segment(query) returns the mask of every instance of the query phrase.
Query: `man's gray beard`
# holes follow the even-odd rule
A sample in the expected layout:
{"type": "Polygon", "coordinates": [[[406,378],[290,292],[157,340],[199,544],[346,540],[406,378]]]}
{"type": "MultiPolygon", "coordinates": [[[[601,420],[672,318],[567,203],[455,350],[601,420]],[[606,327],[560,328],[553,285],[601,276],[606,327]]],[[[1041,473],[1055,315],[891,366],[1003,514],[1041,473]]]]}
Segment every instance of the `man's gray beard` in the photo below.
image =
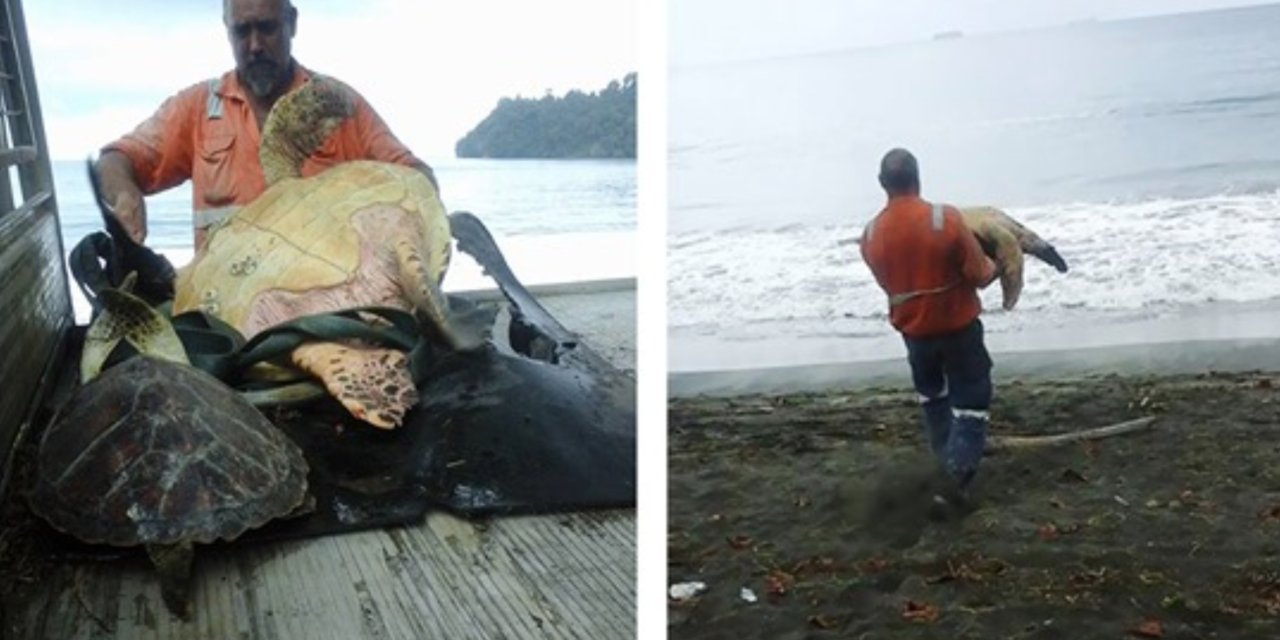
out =
{"type": "Polygon", "coordinates": [[[279,67],[271,64],[254,64],[247,68],[245,74],[245,81],[251,93],[258,98],[267,98],[276,90],[281,80],[279,76],[279,67]]]}

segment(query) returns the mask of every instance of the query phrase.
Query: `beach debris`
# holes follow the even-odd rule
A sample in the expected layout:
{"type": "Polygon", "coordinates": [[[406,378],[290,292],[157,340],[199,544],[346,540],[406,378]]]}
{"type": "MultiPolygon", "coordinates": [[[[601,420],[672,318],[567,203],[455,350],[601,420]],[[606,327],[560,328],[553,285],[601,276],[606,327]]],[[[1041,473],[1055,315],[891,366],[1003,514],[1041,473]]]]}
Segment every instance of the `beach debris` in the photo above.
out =
{"type": "Polygon", "coordinates": [[[800,561],[791,567],[791,573],[798,575],[805,573],[829,573],[837,570],[838,567],[835,559],[827,556],[814,556],[800,561]]]}
{"type": "Polygon", "coordinates": [[[798,508],[804,508],[810,505],[810,500],[806,495],[801,494],[796,497],[794,501],[794,505],[798,508]]]}
{"type": "Polygon", "coordinates": [[[1272,505],[1272,506],[1265,508],[1259,512],[1258,517],[1265,521],[1276,520],[1280,520],[1280,505],[1272,505]]]}
{"type": "Polygon", "coordinates": [[[1077,470],[1068,468],[1061,473],[1061,481],[1083,483],[1088,482],[1087,477],[1077,470]]]}
{"type": "Polygon", "coordinates": [[[1122,497],[1118,495],[1113,496],[1114,501],[1121,505],[1127,507],[1131,505],[1127,500],[1122,497]]]}
{"type": "Polygon", "coordinates": [[[873,573],[881,571],[885,569],[890,565],[890,561],[882,557],[877,556],[869,559],[861,563],[862,570],[867,573],[873,573]]]}
{"type": "Polygon", "coordinates": [[[1057,536],[1058,532],[1056,525],[1051,522],[1045,523],[1038,526],[1037,531],[1037,535],[1042,539],[1051,539],[1057,536]]]}
{"type": "Polygon", "coordinates": [[[1149,618],[1144,620],[1132,628],[1128,630],[1128,634],[1144,638],[1159,638],[1163,636],[1163,629],[1162,624],[1159,620],[1149,618]]]}
{"type": "Polygon", "coordinates": [[[987,440],[986,449],[989,452],[1021,448],[1053,445],[1104,438],[1131,433],[1148,428],[1157,421],[1158,416],[1149,416],[1105,426],[1060,434],[1029,436],[993,436],[987,440]]]}
{"type": "Polygon", "coordinates": [[[727,542],[730,547],[736,550],[742,550],[750,548],[754,542],[751,537],[743,535],[735,535],[727,538],[727,542]]]}
{"type": "Polygon", "coordinates": [[[936,606],[931,604],[915,601],[909,599],[905,601],[902,615],[905,620],[921,622],[933,622],[938,618],[939,612],[936,606]]]}
{"type": "Polygon", "coordinates": [[[767,594],[774,597],[780,597],[787,594],[789,590],[795,583],[795,577],[791,574],[779,569],[773,569],[765,577],[767,594]]]}
{"type": "Polygon", "coordinates": [[[830,617],[824,614],[815,614],[808,617],[807,621],[812,626],[819,629],[830,629],[836,627],[836,621],[830,617]]]}
{"type": "Polygon", "coordinates": [[[742,587],[740,591],[740,598],[745,602],[753,604],[757,602],[758,598],[753,590],[747,587],[742,587]]]}
{"type": "Polygon", "coordinates": [[[668,593],[670,600],[677,602],[683,602],[701,594],[706,591],[708,587],[704,582],[696,581],[677,583],[670,586],[668,593]]]}

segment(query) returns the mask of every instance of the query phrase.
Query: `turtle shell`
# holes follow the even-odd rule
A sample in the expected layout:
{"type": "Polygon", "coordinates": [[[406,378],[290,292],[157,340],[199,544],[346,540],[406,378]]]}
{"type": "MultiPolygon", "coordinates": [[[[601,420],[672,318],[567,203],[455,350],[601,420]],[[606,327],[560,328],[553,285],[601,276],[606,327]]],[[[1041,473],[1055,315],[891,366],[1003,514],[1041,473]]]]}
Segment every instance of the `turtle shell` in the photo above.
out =
{"type": "Polygon", "coordinates": [[[438,286],[449,264],[451,236],[447,214],[431,182],[419,171],[401,165],[370,161],[343,162],[311,177],[281,179],[212,233],[205,249],[179,272],[173,309],[175,315],[197,308],[220,318],[250,337],[263,329],[299,316],[364,306],[385,306],[410,310],[418,306],[414,293],[426,288],[414,279],[431,279],[438,286]]]}
{"type": "Polygon", "coordinates": [[[79,389],[41,439],[37,455],[36,481],[30,507],[57,529],[85,541],[122,546],[229,540],[294,510],[304,501],[308,468],[300,448],[236,392],[211,375],[193,367],[137,355],[109,369],[79,389]]]}

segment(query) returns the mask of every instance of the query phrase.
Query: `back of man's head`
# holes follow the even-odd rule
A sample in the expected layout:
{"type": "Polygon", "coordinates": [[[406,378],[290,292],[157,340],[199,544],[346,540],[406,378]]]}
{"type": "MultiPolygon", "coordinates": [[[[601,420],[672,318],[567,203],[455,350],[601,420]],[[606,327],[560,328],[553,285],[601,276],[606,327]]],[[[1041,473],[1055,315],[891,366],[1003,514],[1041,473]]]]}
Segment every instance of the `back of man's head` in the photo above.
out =
{"type": "Polygon", "coordinates": [[[897,195],[919,192],[919,172],[917,160],[910,152],[902,148],[894,148],[885,154],[881,163],[879,178],[880,184],[889,195],[897,195]]]}

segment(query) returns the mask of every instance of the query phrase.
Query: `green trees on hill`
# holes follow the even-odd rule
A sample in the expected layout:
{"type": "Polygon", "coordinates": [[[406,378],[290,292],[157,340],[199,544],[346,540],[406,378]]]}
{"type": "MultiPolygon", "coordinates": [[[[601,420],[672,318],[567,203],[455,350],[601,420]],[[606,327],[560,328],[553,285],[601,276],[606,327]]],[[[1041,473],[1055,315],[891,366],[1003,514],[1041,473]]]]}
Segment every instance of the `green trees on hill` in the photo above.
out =
{"type": "Polygon", "coordinates": [[[614,80],[603,90],[591,93],[574,90],[559,98],[549,94],[539,99],[523,98],[503,98],[489,115],[455,145],[455,154],[461,158],[636,158],[636,72],[625,75],[621,82],[614,80]]]}

